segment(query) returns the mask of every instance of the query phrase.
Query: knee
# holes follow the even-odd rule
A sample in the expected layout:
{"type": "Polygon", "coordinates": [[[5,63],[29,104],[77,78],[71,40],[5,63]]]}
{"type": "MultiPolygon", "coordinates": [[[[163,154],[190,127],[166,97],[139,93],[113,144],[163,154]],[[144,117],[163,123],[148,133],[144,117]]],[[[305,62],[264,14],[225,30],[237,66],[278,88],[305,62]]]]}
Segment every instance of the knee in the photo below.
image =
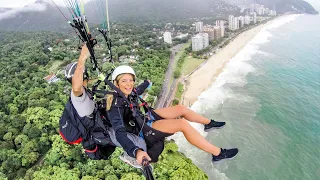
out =
{"type": "Polygon", "coordinates": [[[181,114],[184,115],[187,111],[188,110],[186,106],[179,104],[180,105],[176,105],[176,107],[181,114]]]}
{"type": "Polygon", "coordinates": [[[184,131],[190,126],[189,122],[187,120],[183,119],[177,119],[179,127],[179,131],[183,132],[184,131]]]}

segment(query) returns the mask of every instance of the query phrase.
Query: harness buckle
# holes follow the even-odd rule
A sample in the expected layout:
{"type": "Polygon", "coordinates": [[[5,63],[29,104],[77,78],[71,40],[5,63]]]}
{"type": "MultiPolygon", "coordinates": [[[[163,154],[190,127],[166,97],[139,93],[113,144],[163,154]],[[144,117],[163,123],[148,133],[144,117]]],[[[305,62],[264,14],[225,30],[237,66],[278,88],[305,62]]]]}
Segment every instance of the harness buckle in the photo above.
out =
{"type": "Polygon", "coordinates": [[[129,123],[130,126],[134,127],[135,126],[135,122],[132,120],[130,120],[129,123]]]}

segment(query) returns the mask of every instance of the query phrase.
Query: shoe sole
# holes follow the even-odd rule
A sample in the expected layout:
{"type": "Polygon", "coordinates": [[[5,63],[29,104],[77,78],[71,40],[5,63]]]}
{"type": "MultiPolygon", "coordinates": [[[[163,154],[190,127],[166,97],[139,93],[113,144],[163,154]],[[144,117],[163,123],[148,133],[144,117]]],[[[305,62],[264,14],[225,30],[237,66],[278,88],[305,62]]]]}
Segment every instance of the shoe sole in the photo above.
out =
{"type": "Polygon", "coordinates": [[[226,125],[224,125],[220,127],[213,127],[209,129],[203,131],[208,132],[212,131],[216,129],[221,129],[226,125]]]}
{"type": "Polygon", "coordinates": [[[233,157],[231,158],[225,158],[218,161],[213,161],[212,160],[213,164],[218,164],[223,161],[226,160],[232,160],[237,157],[237,156],[239,152],[233,157]]]}
{"type": "Polygon", "coordinates": [[[122,161],[130,166],[138,169],[142,169],[142,165],[141,167],[139,166],[140,167],[132,165],[131,163],[127,162],[125,158],[120,156],[119,159],[122,160],[122,161]]]}

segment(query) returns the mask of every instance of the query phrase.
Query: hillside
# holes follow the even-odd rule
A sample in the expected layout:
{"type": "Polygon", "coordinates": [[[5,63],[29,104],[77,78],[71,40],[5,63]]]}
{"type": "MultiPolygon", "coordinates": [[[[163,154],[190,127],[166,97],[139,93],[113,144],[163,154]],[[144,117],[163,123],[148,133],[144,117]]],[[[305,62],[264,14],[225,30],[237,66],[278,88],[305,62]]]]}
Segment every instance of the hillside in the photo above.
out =
{"type": "Polygon", "coordinates": [[[242,5],[259,4],[265,5],[267,7],[271,9],[275,9],[278,13],[288,13],[286,12],[299,13],[318,14],[318,12],[307,2],[303,0],[223,0],[227,3],[232,4],[238,6],[242,5]]]}
{"type": "MultiPolygon", "coordinates": [[[[189,0],[164,0],[160,1],[154,0],[109,0],[109,5],[110,21],[116,22],[115,21],[139,23],[149,22],[150,23],[163,21],[168,22],[183,20],[190,18],[197,18],[210,16],[219,17],[226,17],[230,14],[236,14],[240,12],[238,6],[247,6],[253,3],[257,3],[262,4],[271,9],[275,8],[279,14],[288,12],[293,13],[303,13],[316,14],[317,12],[310,4],[302,0],[213,0],[203,0],[199,1],[189,0]]],[[[0,8],[0,30],[11,31],[33,31],[40,30],[59,31],[70,30],[69,26],[59,11],[53,4],[39,0],[33,4],[20,9],[14,9],[0,8]]],[[[97,13],[97,6],[105,7],[105,5],[99,1],[90,1],[85,5],[87,17],[91,23],[99,23],[98,19],[101,18],[101,13],[97,13]]],[[[60,7],[61,11],[70,19],[70,15],[65,7],[60,7]]]]}

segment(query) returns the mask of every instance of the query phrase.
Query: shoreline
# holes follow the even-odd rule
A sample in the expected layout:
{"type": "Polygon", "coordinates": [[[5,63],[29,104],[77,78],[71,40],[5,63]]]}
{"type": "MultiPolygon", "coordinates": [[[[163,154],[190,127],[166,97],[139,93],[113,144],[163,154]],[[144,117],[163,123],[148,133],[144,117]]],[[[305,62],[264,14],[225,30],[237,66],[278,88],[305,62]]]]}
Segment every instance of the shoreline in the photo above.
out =
{"type": "Polygon", "coordinates": [[[189,107],[197,100],[201,93],[205,91],[211,84],[215,82],[216,79],[223,70],[226,64],[248,44],[262,29],[280,17],[274,19],[244,32],[235,37],[228,45],[223,48],[217,53],[209,58],[207,61],[202,64],[197,68],[195,70],[189,77],[183,78],[186,80],[182,82],[184,85],[184,91],[182,95],[182,104],[189,107]]]}

